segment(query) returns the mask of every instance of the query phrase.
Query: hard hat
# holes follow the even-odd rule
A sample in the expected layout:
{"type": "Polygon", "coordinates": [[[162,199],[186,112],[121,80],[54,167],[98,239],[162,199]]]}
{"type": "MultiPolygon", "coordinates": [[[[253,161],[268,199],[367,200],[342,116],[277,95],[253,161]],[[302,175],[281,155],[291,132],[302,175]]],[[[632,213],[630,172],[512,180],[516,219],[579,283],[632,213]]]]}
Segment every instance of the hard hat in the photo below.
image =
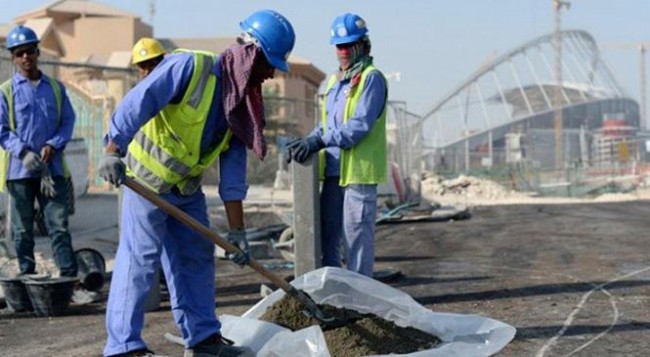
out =
{"type": "Polygon", "coordinates": [[[331,33],[330,44],[336,45],[356,42],[368,33],[368,30],[365,21],[358,15],[350,13],[346,13],[335,18],[331,26],[331,33]]]}
{"type": "Polygon", "coordinates": [[[8,34],[6,40],[6,48],[11,51],[13,48],[29,44],[38,44],[39,40],[35,32],[31,29],[22,25],[18,25],[11,30],[8,34]]]}
{"type": "Polygon", "coordinates": [[[166,52],[162,45],[156,40],[152,38],[144,37],[139,40],[134,46],[132,50],[132,64],[140,63],[148,60],[165,54],[166,52]]]}
{"type": "Polygon", "coordinates": [[[240,27],[252,36],[258,41],[260,46],[268,61],[273,67],[286,72],[289,68],[287,60],[295,44],[295,34],[292,25],[284,16],[273,10],[261,10],[252,14],[240,22],[240,27]]]}

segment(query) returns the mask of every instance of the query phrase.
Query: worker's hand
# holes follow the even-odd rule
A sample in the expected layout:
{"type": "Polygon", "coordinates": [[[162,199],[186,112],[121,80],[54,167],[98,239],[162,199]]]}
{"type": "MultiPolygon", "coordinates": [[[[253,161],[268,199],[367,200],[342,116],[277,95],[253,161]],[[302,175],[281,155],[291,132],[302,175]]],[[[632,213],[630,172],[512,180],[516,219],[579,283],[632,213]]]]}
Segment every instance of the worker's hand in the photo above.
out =
{"type": "Polygon", "coordinates": [[[99,175],[105,180],[113,184],[116,188],[125,182],[126,178],[126,166],[120,157],[119,153],[105,153],[100,161],[99,166],[99,175]]]}
{"type": "Polygon", "coordinates": [[[38,172],[43,170],[46,166],[43,162],[38,154],[32,151],[24,150],[20,157],[22,161],[24,167],[28,170],[32,172],[38,172]]]}
{"type": "Polygon", "coordinates": [[[325,146],[319,136],[315,135],[316,136],[309,136],[295,144],[293,148],[289,149],[291,159],[292,159],[299,163],[303,163],[307,161],[311,155],[317,152],[325,146]]]}
{"type": "Polygon", "coordinates": [[[292,156],[293,152],[297,146],[298,145],[299,145],[302,140],[303,139],[298,138],[291,141],[285,144],[286,155],[287,155],[286,159],[286,163],[289,164],[292,160],[292,156]]]}
{"type": "Polygon", "coordinates": [[[53,158],[56,152],[56,151],[52,145],[46,144],[41,150],[41,156],[42,160],[45,164],[49,164],[53,158]]]}
{"type": "Polygon", "coordinates": [[[43,196],[50,198],[56,197],[57,192],[55,188],[55,184],[53,179],[49,171],[46,167],[42,172],[40,186],[40,190],[43,196]]]}
{"type": "Polygon", "coordinates": [[[249,245],[246,236],[246,230],[232,230],[227,235],[227,240],[239,249],[239,251],[232,253],[227,253],[226,257],[230,260],[242,267],[250,262],[250,256],[249,245]]]}

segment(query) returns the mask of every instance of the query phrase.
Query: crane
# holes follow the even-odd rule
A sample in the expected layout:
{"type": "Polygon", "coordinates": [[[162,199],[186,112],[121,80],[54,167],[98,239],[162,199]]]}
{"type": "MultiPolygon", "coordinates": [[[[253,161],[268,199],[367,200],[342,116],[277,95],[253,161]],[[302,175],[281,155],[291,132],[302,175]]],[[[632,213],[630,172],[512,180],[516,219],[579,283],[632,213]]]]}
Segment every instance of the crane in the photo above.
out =
{"type": "Polygon", "coordinates": [[[561,11],[564,7],[568,10],[571,5],[569,1],[559,0],[552,0],[554,15],[554,22],[553,45],[555,56],[554,66],[555,88],[553,97],[554,115],[555,160],[555,165],[558,172],[564,168],[563,133],[562,93],[562,50],[561,23],[561,11]]]}
{"type": "Polygon", "coordinates": [[[646,78],[646,61],[645,57],[646,53],[650,47],[650,42],[635,42],[631,43],[605,43],[598,46],[602,49],[639,49],[639,76],[640,82],[639,86],[640,94],[639,98],[640,112],[640,125],[643,130],[648,128],[646,121],[647,115],[646,78]]]}

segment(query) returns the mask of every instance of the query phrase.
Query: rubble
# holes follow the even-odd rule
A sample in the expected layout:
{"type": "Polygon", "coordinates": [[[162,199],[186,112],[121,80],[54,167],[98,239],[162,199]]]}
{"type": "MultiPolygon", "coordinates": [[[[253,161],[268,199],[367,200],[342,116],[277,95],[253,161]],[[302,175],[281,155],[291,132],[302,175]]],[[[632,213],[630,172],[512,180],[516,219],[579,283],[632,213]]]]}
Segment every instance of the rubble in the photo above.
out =
{"type": "MultiPolygon", "coordinates": [[[[54,261],[51,257],[46,257],[44,253],[40,252],[34,252],[36,264],[36,270],[38,274],[44,274],[55,278],[59,276],[59,271],[54,261]]],[[[18,275],[20,271],[18,265],[18,261],[14,258],[0,257],[0,276],[9,277],[14,277],[18,275]]]]}
{"type": "Polygon", "coordinates": [[[493,181],[476,177],[461,175],[457,178],[449,179],[429,173],[422,181],[422,193],[423,197],[434,200],[444,197],[450,198],[473,200],[495,200],[519,198],[529,198],[529,194],[523,193],[508,189],[493,181]]]}

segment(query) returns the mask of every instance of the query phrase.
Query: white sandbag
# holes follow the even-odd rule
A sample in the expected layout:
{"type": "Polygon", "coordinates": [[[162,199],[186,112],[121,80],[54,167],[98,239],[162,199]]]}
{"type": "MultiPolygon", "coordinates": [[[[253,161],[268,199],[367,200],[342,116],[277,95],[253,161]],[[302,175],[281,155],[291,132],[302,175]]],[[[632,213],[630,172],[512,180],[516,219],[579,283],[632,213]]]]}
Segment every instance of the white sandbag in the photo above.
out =
{"type": "Polygon", "coordinates": [[[285,357],[289,356],[296,357],[330,357],[322,330],[317,326],[306,328],[293,332],[289,330],[281,332],[274,336],[262,349],[258,351],[258,356],[273,357],[285,357]]]}
{"type": "Polygon", "coordinates": [[[271,339],[275,336],[283,332],[287,332],[291,333],[291,330],[287,329],[276,324],[260,320],[230,315],[220,315],[219,319],[222,324],[221,335],[234,341],[236,346],[245,346],[250,347],[253,351],[257,352],[271,339]]]}
{"type": "MultiPolygon", "coordinates": [[[[371,313],[403,327],[413,327],[432,334],[440,338],[442,342],[437,348],[403,355],[414,357],[489,356],[499,351],[511,341],[516,331],[514,327],[499,321],[475,315],[469,315],[433,312],[419,304],[408,295],[376,280],[339,268],[326,267],[308,273],[295,279],[291,284],[307,293],[319,304],[327,304],[337,307],[343,307],[365,313],[371,313]]],[[[318,326],[294,332],[283,329],[279,332],[273,332],[266,322],[256,320],[272,305],[284,296],[284,292],[278,289],[247,311],[242,317],[230,317],[226,320],[222,320],[225,336],[238,342],[263,340],[267,342],[260,348],[247,343],[241,343],[250,347],[261,356],[288,356],[323,357],[329,356],[322,332],[318,326]],[[229,333],[225,332],[229,324],[240,324],[239,319],[247,319],[246,323],[251,325],[247,328],[232,329],[229,333]],[[282,334],[270,338],[273,334],[282,334]],[[259,327],[255,321],[260,322],[259,327]]]]}

